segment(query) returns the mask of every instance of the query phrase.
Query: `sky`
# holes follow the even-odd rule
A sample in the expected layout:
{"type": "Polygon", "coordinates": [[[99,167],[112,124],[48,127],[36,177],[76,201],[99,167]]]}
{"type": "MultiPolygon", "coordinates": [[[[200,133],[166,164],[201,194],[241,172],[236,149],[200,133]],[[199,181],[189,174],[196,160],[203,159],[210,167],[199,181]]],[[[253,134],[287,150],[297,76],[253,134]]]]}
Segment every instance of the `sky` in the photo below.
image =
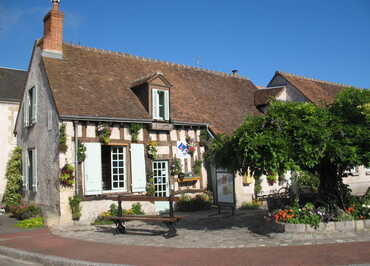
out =
{"type": "MultiPolygon", "coordinates": [[[[234,69],[238,69],[241,76],[247,77],[260,86],[266,86],[277,70],[313,78],[347,84],[362,88],[370,88],[370,0],[235,0],[231,1],[221,0],[143,0],[139,1],[117,0],[104,1],[100,0],[61,0],[61,10],[65,12],[64,37],[65,42],[103,49],[124,52],[140,56],[230,73],[234,69]]],[[[42,19],[51,7],[51,0],[0,0],[0,66],[27,70],[33,46],[35,40],[42,37],[43,27],[42,19]]]]}

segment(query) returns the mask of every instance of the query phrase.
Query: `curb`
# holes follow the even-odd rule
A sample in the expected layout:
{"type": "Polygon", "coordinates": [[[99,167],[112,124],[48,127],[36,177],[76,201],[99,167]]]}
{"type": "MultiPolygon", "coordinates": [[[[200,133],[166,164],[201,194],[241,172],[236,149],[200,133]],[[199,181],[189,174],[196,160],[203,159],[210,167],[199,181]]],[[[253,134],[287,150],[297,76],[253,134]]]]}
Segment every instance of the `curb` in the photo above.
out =
{"type": "Polygon", "coordinates": [[[127,264],[120,264],[98,263],[79,260],[75,260],[57,256],[47,255],[39,253],[35,253],[6,247],[0,245],[0,254],[17,259],[19,259],[39,263],[43,265],[64,266],[78,266],[82,265],[97,266],[119,266],[117,265],[131,266],[127,264]]]}

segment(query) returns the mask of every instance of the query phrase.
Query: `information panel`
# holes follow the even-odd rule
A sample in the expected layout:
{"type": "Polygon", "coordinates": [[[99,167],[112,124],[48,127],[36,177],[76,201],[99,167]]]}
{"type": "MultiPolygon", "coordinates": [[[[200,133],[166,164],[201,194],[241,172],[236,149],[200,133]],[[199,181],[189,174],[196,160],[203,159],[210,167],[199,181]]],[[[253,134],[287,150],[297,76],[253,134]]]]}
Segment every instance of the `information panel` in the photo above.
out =
{"type": "Polygon", "coordinates": [[[234,179],[234,178],[233,174],[217,169],[216,173],[217,179],[217,200],[218,204],[227,204],[234,205],[235,203],[234,179]]]}

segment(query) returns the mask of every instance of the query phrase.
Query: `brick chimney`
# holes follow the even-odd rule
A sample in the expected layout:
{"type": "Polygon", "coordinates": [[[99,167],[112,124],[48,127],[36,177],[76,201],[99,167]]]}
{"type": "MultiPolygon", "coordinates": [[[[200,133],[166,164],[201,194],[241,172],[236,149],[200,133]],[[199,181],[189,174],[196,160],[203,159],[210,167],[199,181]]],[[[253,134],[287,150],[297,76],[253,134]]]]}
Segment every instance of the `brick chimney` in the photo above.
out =
{"type": "Polygon", "coordinates": [[[42,41],[42,55],[45,56],[57,58],[62,58],[63,52],[62,43],[63,45],[63,29],[64,13],[59,10],[59,6],[60,0],[52,0],[53,7],[44,18],[44,35],[42,41]]]}

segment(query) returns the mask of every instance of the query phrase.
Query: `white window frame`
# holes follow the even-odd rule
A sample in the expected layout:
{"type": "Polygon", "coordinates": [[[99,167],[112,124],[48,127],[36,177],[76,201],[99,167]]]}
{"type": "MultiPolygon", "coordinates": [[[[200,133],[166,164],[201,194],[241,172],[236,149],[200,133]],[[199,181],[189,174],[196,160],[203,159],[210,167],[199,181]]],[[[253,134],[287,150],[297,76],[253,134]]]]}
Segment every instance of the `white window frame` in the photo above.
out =
{"type": "Polygon", "coordinates": [[[153,194],[157,197],[168,197],[169,195],[169,176],[168,165],[168,161],[164,161],[160,160],[162,161],[153,161],[152,163],[153,175],[155,190],[155,194],[153,194]],[[157,172],[158,170],[162,171],[161,175],[156,174],[156,170],[157,172]],[[157,180],[160,178],[165,178],[165,182],[157,180]],[[161,169],[163,169],[162,165],[164,162],[164,166],[165,164],[164,170],[161,169]],[[159,163],[161,166],[159,169],[158,166],[159,163]],[[165,185],[165,189],[162,188],[163,185],[165,185]]]}
{"type": "Polygon", "coordinates": [[[126,147],[124,146],[110,146],[111,162],[111,191],[127,191],[127,182],[126,157],[126,147]],[[123,153],[119,153],[121,152],[115,154],[113,151],[116,147],[117,149],[121,148],[123,153]],[[121,181],[119,176],[121,175],[119,172],[120,169],[122,169],[123,180],[121,181]],[[113,158],[116,154],[119,159],[119,155],[122,155],[122,160],[118,159],[114,159],[113,158]],[[114,183],[118,183],[118,184],[117,188],[114,188],[114,183]],[[114,168],[118,170],[117,174],[113,173],[114,172],[114,168]],[[114,166],[114,161],[116,161],[118,165],[118,166],[114,166]],[[119,187],[119,183],[123,183],[123,187],[119,187]],[[122,161],[122,166],[119,166],[119,161],[122,161]],[[117,176],[117,180],[114,180],[114,176],[117,176]]]}
{"type": "Polygon", "coordinates": [[[37,121],[37,105],[38,99],[37,94],[37,90],[36,86],[32,86],[31,88],[27,89],[27,90],[24,97],[23,108],[23,117],[24,127],[30,127],[36,123],[37,121]],[[31,104],[30,94],[32,90],[32,107],[31,104]]]}
{"type": "Polygon", "coordinates": [[[168,121],[169,119],[169,90],[159,89],[152,88],[152,107],[153,119],[165,121],[168,121]],[[163,92],[164,94],[164,117],[161,117],[160,114],[159,95],[159,92],[163,92]]]}

